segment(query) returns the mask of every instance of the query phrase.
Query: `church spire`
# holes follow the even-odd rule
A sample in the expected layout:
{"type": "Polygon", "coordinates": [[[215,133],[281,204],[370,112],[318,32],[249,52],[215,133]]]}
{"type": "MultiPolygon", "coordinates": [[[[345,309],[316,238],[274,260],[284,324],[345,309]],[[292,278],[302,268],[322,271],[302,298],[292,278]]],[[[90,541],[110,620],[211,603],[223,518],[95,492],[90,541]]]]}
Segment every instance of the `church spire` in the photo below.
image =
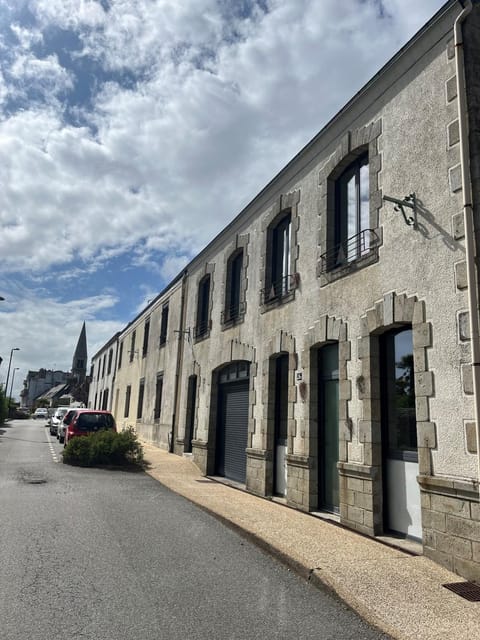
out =
{"type": "Polygon", "coordinates": [[[72,364],[72,373],[80,383],[85,380],[87,368],[87,349],[86,330],[85,323],[84,321],[74,354],[72,364]]]}

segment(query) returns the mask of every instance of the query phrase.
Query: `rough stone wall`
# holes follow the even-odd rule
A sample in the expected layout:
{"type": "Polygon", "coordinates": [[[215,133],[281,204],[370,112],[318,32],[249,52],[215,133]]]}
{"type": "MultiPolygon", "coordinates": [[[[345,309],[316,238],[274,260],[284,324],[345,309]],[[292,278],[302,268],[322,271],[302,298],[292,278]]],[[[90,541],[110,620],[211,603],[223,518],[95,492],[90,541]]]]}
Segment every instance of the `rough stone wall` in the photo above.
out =
{"type": "Polygon", "coordinates": [[[434,478],[428,476],[420,479],[422,490],[422,521],[424,529],[424,554],[440,564],[472,581],[480,582],[480,505],[478,499],[478,489],[468,483],[445,478],[434,478]]]}

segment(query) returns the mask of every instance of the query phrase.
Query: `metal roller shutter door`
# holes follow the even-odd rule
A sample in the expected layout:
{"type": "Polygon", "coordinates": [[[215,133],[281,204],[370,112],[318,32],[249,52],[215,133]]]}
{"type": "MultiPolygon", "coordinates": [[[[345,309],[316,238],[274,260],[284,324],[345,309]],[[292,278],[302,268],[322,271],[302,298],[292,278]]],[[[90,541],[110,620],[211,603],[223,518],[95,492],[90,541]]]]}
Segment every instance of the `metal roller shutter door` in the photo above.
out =
{"type": "Polygon", "coordinates": [[[248,415],[249,381],[242,381],[220,386],[220,402],[219,445],[221,449],[218,453],[218,472],[225,477],[244,484],[246,477],[246,453],[248,430],[248,415]]]}

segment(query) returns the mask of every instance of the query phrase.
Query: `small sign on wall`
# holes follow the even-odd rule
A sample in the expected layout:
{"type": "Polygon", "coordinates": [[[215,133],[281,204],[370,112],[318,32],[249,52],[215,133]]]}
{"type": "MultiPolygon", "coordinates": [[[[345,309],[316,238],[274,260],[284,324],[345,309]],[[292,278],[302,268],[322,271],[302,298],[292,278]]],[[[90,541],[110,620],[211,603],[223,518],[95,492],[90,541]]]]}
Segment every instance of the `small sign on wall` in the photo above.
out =
{"type": "Polygon", "coordinates": [[[303,379],[303,372],[296,371],[296,380],[297,382],[301,382],[303,379]]]}

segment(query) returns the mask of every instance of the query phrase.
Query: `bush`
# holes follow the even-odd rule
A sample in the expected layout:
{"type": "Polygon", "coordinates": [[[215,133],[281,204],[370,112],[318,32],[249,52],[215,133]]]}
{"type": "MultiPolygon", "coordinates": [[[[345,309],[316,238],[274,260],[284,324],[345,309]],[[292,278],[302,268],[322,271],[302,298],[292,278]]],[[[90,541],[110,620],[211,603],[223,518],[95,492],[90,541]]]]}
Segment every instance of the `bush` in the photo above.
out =
{"type": "Polygon", "coordinates": [[[63,453],[63,462],[69,464],[80,466],[110,466],[140,465],[143,461],[143,449],[132,429],[120,432],[120,433],[104,430],[84,436],[73,438],[66,446],[63,453]]]}
{"type": "Polygon", "coordinates": [[[74,465],[83,466],[91,466],[91,462],[90,449],[91,449],[90,442],[92,436],[85,437],[75,437],[70,441],[64,450],[63,455],[63,462],[74,465]]]}

